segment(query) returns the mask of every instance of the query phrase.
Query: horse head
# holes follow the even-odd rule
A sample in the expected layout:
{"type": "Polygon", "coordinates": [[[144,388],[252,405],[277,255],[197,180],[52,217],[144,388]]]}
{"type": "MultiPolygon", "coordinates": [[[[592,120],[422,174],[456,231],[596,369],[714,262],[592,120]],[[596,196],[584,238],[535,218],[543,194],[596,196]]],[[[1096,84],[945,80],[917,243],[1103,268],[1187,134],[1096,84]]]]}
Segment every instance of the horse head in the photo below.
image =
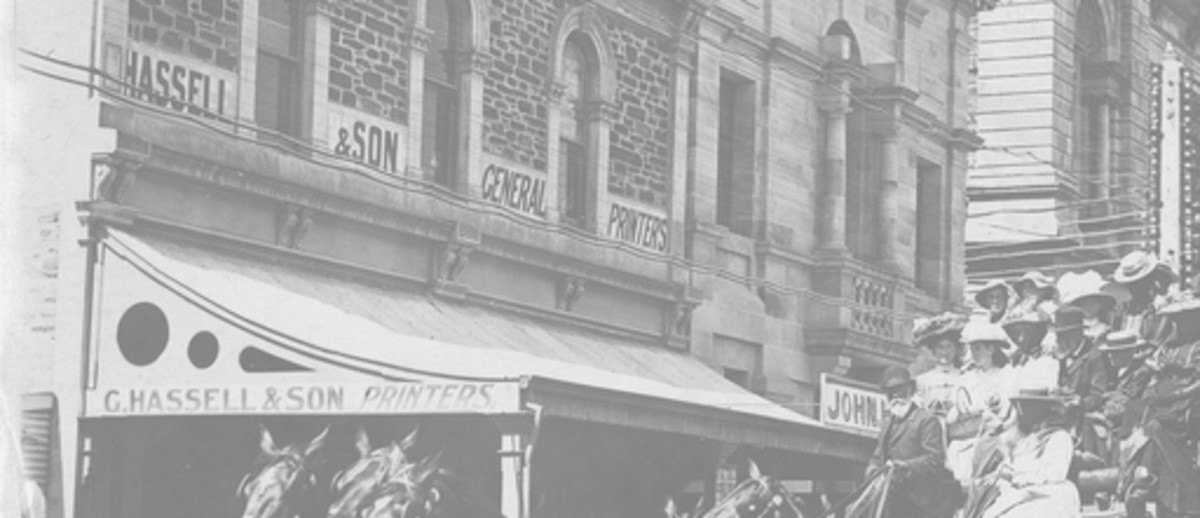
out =
{"type": "Polygon", "coordinates": [[[276,446],[273,438],[267,428],[262,428],[260,440],[260,467],[244,476],[238,490],[238,495],[245,500],[242,518],[288,518],[290,500],[305,487],[315,486],[315,475],[312,470],[312,457],[323,446],[330,429],[326,427],[320,434],[304,445],[292,444],[281,448],[276,446]]]}
{"type": "Polygon", "coordinates": [[[413,430],[404,440],[372,450],[366,433],[360,429],[357,436],[356,445],[360,455],[359,460],[336,475],[333,481],[335,500],[328,510],[327,518],[410,518],[427,516],[441,497],[440,491],[432,484],[434,475],[440,472],[440,454],[418,462],[410,459],[409,451],[415,442],[417,430],[413,430]]]}

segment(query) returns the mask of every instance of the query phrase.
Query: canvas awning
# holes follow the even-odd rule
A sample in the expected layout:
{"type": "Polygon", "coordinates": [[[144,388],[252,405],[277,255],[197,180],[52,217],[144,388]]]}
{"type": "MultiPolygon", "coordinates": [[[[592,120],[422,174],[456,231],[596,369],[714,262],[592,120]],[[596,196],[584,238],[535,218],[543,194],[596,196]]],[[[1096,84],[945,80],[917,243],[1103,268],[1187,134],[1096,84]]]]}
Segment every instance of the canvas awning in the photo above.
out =
{"type": "Polygon", "coordinates": [[[97,335],[92,370],[92,387],[132,380],[147,385],[214,384],[240,385],[283,381],[321,384],[342,380],[521,382],[524,403],[538,403],[548,415],[696,436],[732,444],[858,461],[870,454],[871,441],[835,430],[740,388],[689,354],[587,330],[384,286],[335,277],[299,266],[271,263],[250,256],[111,229],[102,246],[97,335]],[[156,365],[131,365],[114,340],[133,305],[149,302],[161,308],[170,324],[170,348],[187,347],[187,353],[161,353],[156,365]],[[200,369],[192,358],[193,344],[203,332],[220,342],[221,357],[200,369]]]}

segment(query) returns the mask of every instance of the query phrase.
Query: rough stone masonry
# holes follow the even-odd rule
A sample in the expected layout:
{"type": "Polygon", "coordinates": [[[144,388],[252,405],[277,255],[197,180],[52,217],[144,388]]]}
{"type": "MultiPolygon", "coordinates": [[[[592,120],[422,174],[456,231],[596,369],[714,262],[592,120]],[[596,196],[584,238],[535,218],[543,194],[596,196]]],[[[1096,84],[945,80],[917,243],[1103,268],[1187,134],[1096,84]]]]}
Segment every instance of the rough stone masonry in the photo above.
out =
{"type": "Polygon", "coordinates": [[[134,40],[187,55],[229,71],[237,72],[240,52],[240,25],[242,13],[242,0],[129,0],[129,36],[134,40]]]}
{"type": "Polygon", "coordinates": [[[402,124],[407,126],[408,74],[408,50],[403,42],[409,16],[407,2],[400,0],[355,0],[332,4],[328,96],[330,101],[402,124]]]}

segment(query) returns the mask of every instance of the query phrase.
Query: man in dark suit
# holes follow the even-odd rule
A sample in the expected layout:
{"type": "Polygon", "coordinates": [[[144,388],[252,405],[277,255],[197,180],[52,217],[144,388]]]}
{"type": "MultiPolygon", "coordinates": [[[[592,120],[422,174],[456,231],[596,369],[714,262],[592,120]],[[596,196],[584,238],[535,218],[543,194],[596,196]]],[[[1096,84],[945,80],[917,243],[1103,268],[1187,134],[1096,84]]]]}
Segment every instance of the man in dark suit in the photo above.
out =
{"type": "Polygon", "coordinates": [[[935,415],[915,401],[916,384],[906,368],[895,366],[886,370],[881,388],[889,398],[888,413],[875,451],[868,465],[867,476],[871,477],[880,469],[890,470],[891,478],[889,496],[885,505],[885,516],[892,518],[934,518],[951,517],[962,502],[962,489],[946,466],[946,449],[944,425],[935,415]]]}

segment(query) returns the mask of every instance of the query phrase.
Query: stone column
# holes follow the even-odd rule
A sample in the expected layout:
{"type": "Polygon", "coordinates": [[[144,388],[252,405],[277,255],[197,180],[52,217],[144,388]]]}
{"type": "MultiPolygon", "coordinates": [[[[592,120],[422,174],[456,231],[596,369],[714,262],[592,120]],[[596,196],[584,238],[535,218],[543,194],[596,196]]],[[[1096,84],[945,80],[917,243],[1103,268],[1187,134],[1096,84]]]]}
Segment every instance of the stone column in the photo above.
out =
{"type": "Polygon", "coordinates": [[[454,190],[477,199],[480,195],[480,184],[483,172],[482,149],[483,103],[484,75],[491,67],[491,56],[477,49],[458,53],[454,69],[459,78],[458,82],[459,88],[458,152],[454,179],[451,184],[454,190]]]}
{"type": "Polygon", "coordinates": [[[689,124],[692,113],[689,87],[693,71],[692,61],[695,56],[696,39],[681,35],[676,43],[676,50],[674,73],[674,99],[673,104],[675,115],[673,123],[672,170],[668,218],[670,222],[670,233],[669,250],[674,254],[682,250],[684,245],[684,224],[687,218],[686,209],[688,162],[688,140],[689,124]]]}
{"type": "MultiPolygon", "coordinates": [[[[408,65],[409,82],[408,89],[408,125],[407,160],[406,167],[408,176],[423,178],[424,174],[422,170],[424,123],[425,67],[432,31],[419,23],[414,23],[410,30],[408,41],[409,60],[408,65]]],[[[414,20],[422,20],[423,17],[414,20]]]]}
{"type": "Polygon", "coordinates": [[[328,89],[331,22],[330,17],[330,4],[328,0],[312,0],[306,7],[304,26],[305,37],[303,55],[305,61],[302,65],[303,107],[301,135],[309,140],[314,147],[319,149],[328,147],[328,89]]]}
{"type": "Polygon", "coordinates": [[[900,274],[902,261],[900,255],[899,237],[900,219],[899,188],[901,153],[898,128],[887,128],[882,132],[881,167],[882,182],[880,195],[881,221],[881,254],[883,265],[893,273],[900,274]]]}
{"type": "Polygon", "coordinates": [[[546,187],[547,221],[558,222],[562,220],[561,200],[565,199],[565,183],[562,178],[559,169],[560,139],[560,124],[568,107],[564,104],[565,86],[561,83],[556,81],[547,86],[544,96],[544,100],[547,107],[547,160],[546,164],[547,182],[546,187]]]}
{"type": "Polygon", "coordinates": [[[616,105],[608,100],[597,100],[588,103],[585,108],[588,125],[587,173],[590,191],[592,195],[585,210],[586,220],[591,229],[606,235],[607,229],[601,229],[602,221],[606,219],[601,209],[610,206],[607,185],[610,157],[610,130],[616,115],[616,105]]]}
{"type": "Polygon", "coordinates": [[[847,145],[846,139],[847,123],[847,115],[850,111],[848,96],[839,89],[836,96],[827,100],[821,109],[827,114],[825,159],[826,163],[825,178],[825,191],[822,198],[821,209],[822,213],[823,249],[840,252],[846,250],[845,237],[846,227],[846,187],[847,165],[846,161],[847,145]]]}
{"type": "Polygon", "coordinates": [[[687,222],[689,235],[688,242],[692,259],[702,264],[716,264],[716,247],[727,231],[716,225],[719,128],[720,84],[720,59],[722,50],[715,42],[702,36],[697,43],[695,62],[695,88],[690,98],[694,140],[689,150],[688,165],[691,171],[691,184],[687,199],[691,210],[687,222]]]}
{"type": "Polygon", "coordinates": [[[229,115],[239,121],[238,133],[242,135],[254,135],[257,59],[258,50],[259,8],[259,0],[243,0],[242,7],[242,18],[240,30],[241,52],[238,68],[237,103],[236,113],[229,115]]]}
{"type": "MultiPolygon", "coordinates": [[[[1097,199],[1108,200],[1111,180],[1111,104],[1109,98],[1105,97],[1098,100],[1097,105],[1097,118],[1095,129],[1099,136],[1096,143],[1097,149],[1096,173],[1094,180],[1097,199]]],[[[1106,204],[1097,207],[1098,216],[1107,216],[1111,208],[1106,204]]]]}

